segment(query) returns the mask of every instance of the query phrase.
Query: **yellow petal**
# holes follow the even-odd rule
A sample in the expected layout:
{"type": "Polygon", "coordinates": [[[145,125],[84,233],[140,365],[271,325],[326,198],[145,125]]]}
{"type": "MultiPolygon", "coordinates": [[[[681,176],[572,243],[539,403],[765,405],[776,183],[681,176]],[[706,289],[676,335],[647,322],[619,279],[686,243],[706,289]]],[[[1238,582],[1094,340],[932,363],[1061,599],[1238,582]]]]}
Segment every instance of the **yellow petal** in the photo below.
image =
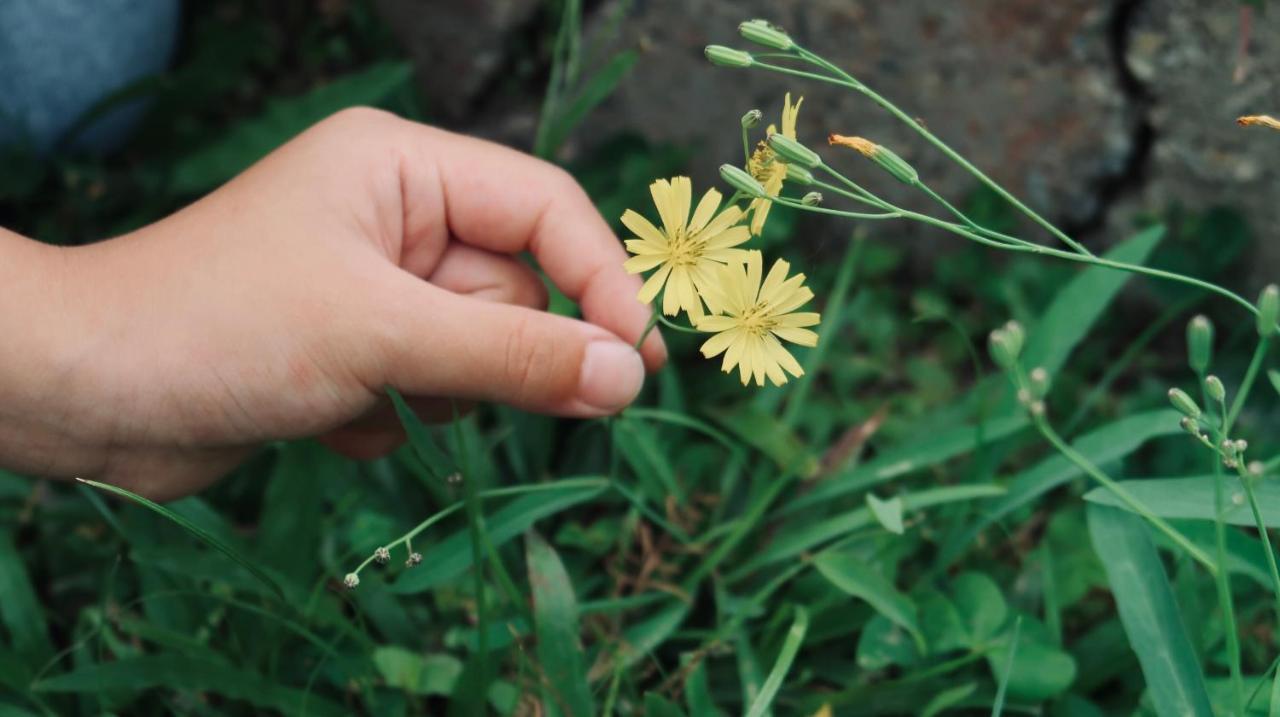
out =
{"type": "Polygon", "coordinates": [[[639,301],[645,304],[651,303],[661,289],[671,269],[671,264],[666,264],[648,278],[642,287],[637,297],[639,301]]]}
{"type": "Polygon", "coordinates": [[[623,267],[626,272],[633,274],[640,273],[651,269],[663,263],[665,259],[665,256],[644,255],[631,257],[623,263],[623,267]]]}
{"type": "Polygon", "coordinates": [[[666,289],[663,296],[662,308],[663,314],[670,316],[678,315],[681,307],[680,295],[676,279],[681,270],[679,269],[673,269],[669,278],[666,289]]]}
{"type": "Polygon", "coordinates": [[[665,255],[669,254],[669,250],[664,246],[659,246],[652,242],[638,239],[631,239],[624,242],[627,251],[633,254],[650,256],[655,255],[665,255]]]}
{"type": "Polygon", "coordinates": [[[782,116],[783,134],[792,139],[796,139],[796,123],[799,110],[804,98],[800,97],[793,106],[790,101],[790,93],[787,93],[784,99],[784,106],[782,116]]]}
{"type": "Polygon", "coordinates": [[[781,310],[776,307],[789,305],[797,298],[803,296],[806,289],[802,284],[805,278],[804,274],[798,274],[773,287],[772,291],[767,292],[762,288],[760,300],[769,304],[772,312],[781,313],[788,310],[781,310]]]}
{"type": "Polygon", "coordinates": [[[744,287],[746,291],[745,298],[747,304],[754,304],[758,300],[760,284],[761,284],[762,264],[763,259],[761,251],[753,250],[748,252],[748,260],[746,264],[747,272],[744,287]]]}
{"type": "Polygon", "coordinates": [[[731,373],[734,368],[739,366],[743,353],[746,342],[746,335],[742,332],[737,332],[736,340],[727,348],[722,363],[721,370],[726,373],[731,373]]]}
{"type": "Polygon", "coordinates": [[[799,287],[790,297],[772,307],[772,311],[775,315],[779,315],[789,313],[806,303],[813,298],[813,292],[807,287],[799,287]]]}
{"type": "Polygon", "coordinates": [[[758,236],[761,234],[770,209],[772,204],[771,200],[761,199],[756,199],[753,203],[752,217],[750,225],[751,234],[758,236]]]}
{"type": "Polygon", "coordinates": [[[802,346],[811,347],[816,346],[818,339],[818,334],[811,330],[803,328],[787,327],[783,327],[779,326],[772,329],[772,333],[778,337],[785,340],[802,346]]]}
{"type": "Polygon", "coordinates": [[[759,339],[753,339],[748,346],[748,350],[751,356],[752,369],[757,386],[764,386],[767,369],[766,360],[762,343],[759,339]]]}
{"type": "Polygon", "coordinates": [[[705,358],[712,358],[726,351],[729,347],[737,338],[738,329],[715,334],[700,347],[700,351],[705,358]]]}
{"type": "Polygon", "coordinates": [[[696,293],[700,296],[712,313],[722,313],[724,304],[721,294],[716,285],[716,274],[715,269],[718,265],[714,262],[703,259],[690,268],[690,272],[696,293]]]}
{"type": "Polygon", "coordinates": [[[732,317],[720,315],[707,315],[700,318],[696,323],[696,327],[701,331],[714,332],[727,332],[738,326],[738,321],[732,317]]]}
{"type": "Polygon", "coordinates": [[[660,231],[647,219],[633,210],[628,209],[621,217],[621,222],[640,239],[663,249],[667,248],[668,242],[666,236],[660,231]]]}
{"type": "Polygon", "coordinates": [[[767,303],[773,300],[778,289],[782,287],[790,268],[789,263],[781,259],[777,259],[771,268],[764,280],[760,293],[760,300],[767,303]]]}
{"type": "Polygon", "coordinates": [[[688,313],[691,320],[695,320],[703,315],[702,304],[694,285],[688,269],[680,268],[674,271],[673,280],[679,293],[681,307],[688,313]]]}
{"type": "Polygon", "coordinates": [[[803,369],[790,352],[772,335],[766,335],[763,342],[766,349],[772,360],[778,365],[794,376],[799,377],[804,375],[803,369]]]}
{"type": "Polygon", "coordinates": [[[701,235],[709,238],[717,235],[740,221],[743,215],[743,211],[738,206],[729,206],[714,217],[702,230],[701,235]]]}
{"type": "Polygon", "coordinates": [[[731,248],[726,249],[718,249],[707,251],[703,253],[703,258],[709,260],[723,264],[735,263],[742,264],[747,261],[747,250],[731,248]]]}
{"type": "Polygon", "coordinates": [[[661,179],[653,182],[650,186],[651,195],[658,211],[667,237],[675,236],[676,230],[682,228],[682,224],[677,224],[674,207],[672,185],[666,180],[661,179]]]}
{"type": "Polygon", "coordinates": [[[749,240],[751,236],[749,228],[741,226],[734,226],[718,233],[714,235],[704,234],[707,237],[705,246],[709,249],[719,249],[737,246],[749,240]]]}
{"type": "Polygon", "coordinates": [[[672,204],[674,216],[680,228],[687,227],[690,212],[692,190],[690,177],[679,176],[671,179],[672,193],[672,204]]]}
{"type": "Polygon", "coordinates": [[[813,312],[797,312],[776,317],[777,325],[783,327],[803,327],[817,325],[820,321],[820,314],[813,312]]]}
{"type": "Polygon", "coordinates": [[[703,229],[713,217],[721,202],[721,193],[714,189],[709,189],[703,196],[698,204],[688,225],[689,234],[695,234],[703,229]]]}

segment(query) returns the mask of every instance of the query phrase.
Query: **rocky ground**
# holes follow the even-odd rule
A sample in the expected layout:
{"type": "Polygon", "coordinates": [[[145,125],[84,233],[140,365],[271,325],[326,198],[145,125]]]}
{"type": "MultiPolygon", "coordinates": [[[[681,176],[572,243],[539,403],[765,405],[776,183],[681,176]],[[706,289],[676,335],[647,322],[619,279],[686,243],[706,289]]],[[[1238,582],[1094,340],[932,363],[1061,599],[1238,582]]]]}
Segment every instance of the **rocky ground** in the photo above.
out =
{"type": "MultiPolygon", "coordinates": [[[[1178,204],[1194,210],[1218,205],[1238,206],[1260,240],[1275,230],[1280,208],[1275,157],[1280,156],[1280,135],[1237,128],[1232,120],[1241,113],[1280,112],[1276,82],[1280,68],[1280,26],[1274,14],[1243,11],[1237,2],[1205,4],[1194,0],[974,0],[970,2],[819,0],[634,0],[587,2],[586,28],[595,37],[606,36],[618,16],[620,32],[589,62],[621,47],[639,48],[643,55],[614,97],[595,113],[565,150],[568,159],[623,130],[642,133],[649,141],[697,147],[690,170],[700,181],[712,181],[716,165],[740,157],[737,118],[750,107],[776,116],[785,89],[806,95],[798,134],[816,145],[830,131],[867,136],[900,151],[942,194],[962,200],[975,186],[972,179],[865,100],[832,87],[783,81],[775,75],[711,67],[701,56],[707,43],[739,44],[735,25],[744,18],[763,17],[775,22],[914,114],[1004,184],[1088,243],[1101,246],[1127,231],[1137,217],[1178,204]]],[[[419,75],[438,113],[450,124],[525,147],[530,143],[542,86],[532,80],[511,90],[511,76],[538,76],[502,53],[548,19],[537,0],[436,4],[430,14],[421,13],[415,0],[378,0],[380,8],[423,71],[419,75]]],[[[1260,241],[1253,280],[1274,279],[1280,264],[1280,244],[1260,241]]],[[[875,175],[851,156],[850,171],[875,175]]],[[[893,229],[914,238],[923,231],[905,226],[893,229]]]]}

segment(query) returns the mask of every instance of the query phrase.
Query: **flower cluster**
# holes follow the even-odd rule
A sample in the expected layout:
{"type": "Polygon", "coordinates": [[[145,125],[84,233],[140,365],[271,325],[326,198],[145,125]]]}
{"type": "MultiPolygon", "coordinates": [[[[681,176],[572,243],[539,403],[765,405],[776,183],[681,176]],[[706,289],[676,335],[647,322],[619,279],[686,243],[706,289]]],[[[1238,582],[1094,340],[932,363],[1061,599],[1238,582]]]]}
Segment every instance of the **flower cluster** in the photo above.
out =
{"type": "MultiPolygon", "coordinates": [[[[635,236],[624,243],[631,256],[623,266],[631,274],[651,271],[637,298],[650,305],[662,293],[661,312],[672,317],[684,312],[696,330],[714,334],[700,348],[708,359],[723,354],[722,370],[729,374],[737,367],[743,386],[753,380],[762,387],[766,378],[776,386],[805,372],[782,342],[814,347],[819,335],[809,328],[820,323],[818,313],[796,311],[814,296],[804,284],[804,273],[788,277],[790,264],[779,258],[765,275],[761,252],[740,247],[762,231],[774,199],[779,196],[788,177],[788,164],[772,147],[774,136],[794,140],[797,114],[803,98],[793,104],[788,93],[783,104],[780,134],[776,125],[768,125],[768,141],[762,141],[747,158],[744,179],[760,189],[754,193],[738,191],[723,208],[721,192],[709,188],[694,207],[691,179],[682,176],[654,181],[650,189],[661,227],[629,208],[620,219],[635,236]],[[735,204],[739,199],[750,200],[745,209],[735,204]]],[[[755,110],[743,118],[744,133],[759,118],[755,110]]]]}

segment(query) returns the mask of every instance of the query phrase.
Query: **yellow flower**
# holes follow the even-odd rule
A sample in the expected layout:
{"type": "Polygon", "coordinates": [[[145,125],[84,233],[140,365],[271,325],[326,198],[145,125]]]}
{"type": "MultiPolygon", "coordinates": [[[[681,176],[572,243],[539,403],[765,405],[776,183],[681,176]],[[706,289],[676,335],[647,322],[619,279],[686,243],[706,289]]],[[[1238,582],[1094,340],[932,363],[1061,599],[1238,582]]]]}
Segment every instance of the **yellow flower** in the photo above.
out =
{"type": "MultiPolygon", "coordinates": [[[[748,162],[748,172],[763,185],[769,196],[777,196],[781,191],[786,174],[786,164],[778,159],[766,141],[761,141],[748,162]]],[[[791,139],[796,139],[796,120],[803,97],[799,98],[793,106],[791,102],[791,96],[788,92],[785,97],[781,120],[782,124],[781,134],[791,139]]],[[[771,199],[757,198],[751,204],[752,217],[750,225],[751,234],[760,235],[772,204],[771,199]]],[[[771,123],[767,128],[766,136],[778,133],[777,127],[771,123]]]]}
{"type": "Polygon", "coordinates": [[[644,283],[638,297],[641,302],[650,304],[666,284],[662,306],[663,314],[676,315],[683,308],[692,320],[703,315],[703,300],[714,313],[720,310],[704,292],[713,281],[717,270],[727,263],[746,261],[746,250],[732,248],[750,239],[750,231],[744,226],[736,226],[744,212],[735,205],[718,212],[722,196],[716,189],[706,191],[690,218],[691,183],[688,177],[676,177],[668,181],[659,179],[649,186],[663,226],[662,231],[634,210],[627,210],[620,219],[638,238],[625,241],[626,249],[634,255],[623,266],[631,274],[658,268],[644,283]]]}
{"type": "Polygon", "coordinates": [[[709,290],[715,303],[723,307],[723,315],[701,317],[694,322],[698,330],[716,333],[701,346],[702,355],[710,359],[724,352],[722,371],[729,373],[737,365],[743,386],[753,377],[758,385],[763,386],[766,375],[774,385],[781,385],[788,380],[785,371],[798,378],[805,372],[778,339],[809,347],[816,346],[819,335],[805,327],[818,325],[820,318],[819,313],[794,311],[814,297],[812,291],[803,285],[806,276],[800,273],[788,279],[789,263],[777,260],[762,283],[762,254],[758,251],[749,251],[746,263],[729,265],[719,271],[718,282],[709,290]]]}

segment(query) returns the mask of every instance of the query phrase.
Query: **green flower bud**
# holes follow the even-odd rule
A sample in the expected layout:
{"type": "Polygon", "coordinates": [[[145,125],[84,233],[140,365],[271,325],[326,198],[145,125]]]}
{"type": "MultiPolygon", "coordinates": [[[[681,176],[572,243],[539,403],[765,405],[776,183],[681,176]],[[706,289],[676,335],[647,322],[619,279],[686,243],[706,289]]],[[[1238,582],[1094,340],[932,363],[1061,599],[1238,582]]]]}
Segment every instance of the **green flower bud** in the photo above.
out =
{"type": "Polygon", "coordinates": [[[768,47],[785,51],[791,50],[795,45],[794,41],[782,30],[763,20],[756,19],[740,23],[739,28],[740,33],[744,39],[768,47]]]}
{"type": "Polygon", "coordinates": [[[797,164],[789,163],[785,165],[786,169],[786,181],[806,186],[811,186],[814,182],[814,178],[812,173],[807,169],[797,164]]]}
{"type": "Polygon", "coordinates": [[[833,133],[829,135],[828,140],[829,144],[851,148],[875,162],[897,179],[907,185],[914,186],[919,183],[919,177],[917,171],[897,154],[887,148],[860,137],[848,137],[833,133]]]}
{"type": "Polygon", "coordinates": [[[741,126],[745,129],[750,129],[759,125],[763,118],[763,113],[758,109],[752,109],[744,114],[740,120],[741,126]]]}
{"type": "Polygon", "coordinates": [[[1185,416],[1180,419],[1179,425],[1183,430],[1193,436],[1199,437],[1201,434],[1198,423],[1185,416]]]}
{"type": "Polygon", "coordinates": [[[705,57],[715,65],[726,67],[745,68],[754,65],[754,59],[750,53],[740,50],[719,45],[707,45],[704,51],[705,57]]]}
{"type": "Polygon", "coordinates": [[[1225,399],[1225,388],[1221,380],[1215,375],[1208,375],[1204,381],[1204,385],[1206,394],[1213,402],[1223,402],[1225,399]]]}
{"type": "Polygon", "coordinates": [[[1233,459],[1237,457],[1238,453],[1237,448],[1234,442],[1228,439],[1223,439],[1220,444],[1220,451],[1225,459],[1233,459]]]}
{"type": "Polygon", "coordinates": [[[812,191],[805,194],[801,199],[801,203],[806,206],[816,206],[821,204],[823,200],[823,196],[820,192],[812,191]]]}
{"type": "Polygon", "coordinates": [[[774,133],[768,137],[768,144],[784,162],[797,164],[808,169],[812,169],[821,165],[821,159],[817,154],[797,141],[779,133],[774,133]]]}
{"type": "Polygon", "coordinates": [[[1022,350],[1025,343],[1025,331],[1019,322],[1011,320],[1004,325],[1004,330],[1008,335],[1012,343],[1011,347],[1015,357],[1020,356],[1022,350]]]}
{"type": "Polygon", "coordinates": [[[1037,367],[1029,372],[1028,377],[1029,388],[1032,394],[1038,399],[1042,399],[1047,395],[1050,385],[1050,378],[1048,372],[1042,367],[1037,367]]]}
{"type": "Polygon", "coordinates": [[[1258,311],[1257,326],[1259,335],[1265,338],[1270,336],[1275,332],[1277,319],[1280,319],[1280,289],[1274,284],[1270,284],[1262,291],[1257,304],[1258,311]]]}
{"type": "Polygon", "coordinates": [[[990,333],[988,345],[989,352],[994,363],[1004,370],[1012,370],[1017,365],[1018,349],[1015,338],[1011,336],[1006,329],[996,329],[990,333]]]}
{"type": "Polygon", "coordinates": [[[768,195],[760,183],[742,168],[727,163],[720,166],[720,177],[728,184],[736,190],[740,191],[752,197],[762,197],[768,195]]]}
{"type": "Polygon", "coordinates": [[[1207,370],[1211,361],[1214,327],[1207,317],[1198,314],[1188,323],[1187,330],[1188,362],[1193,371],[1200,375],[1207,370]]]}
{"type": "Polygon", "coordinates": [[[1186,392],[1177,388],[1173,388],[1168,391],[1168,396],[1174,407],[1188,417],[1194,420],[1199,418],[1201,414],[1201,409],[1191,397],[1186,392]]]}

